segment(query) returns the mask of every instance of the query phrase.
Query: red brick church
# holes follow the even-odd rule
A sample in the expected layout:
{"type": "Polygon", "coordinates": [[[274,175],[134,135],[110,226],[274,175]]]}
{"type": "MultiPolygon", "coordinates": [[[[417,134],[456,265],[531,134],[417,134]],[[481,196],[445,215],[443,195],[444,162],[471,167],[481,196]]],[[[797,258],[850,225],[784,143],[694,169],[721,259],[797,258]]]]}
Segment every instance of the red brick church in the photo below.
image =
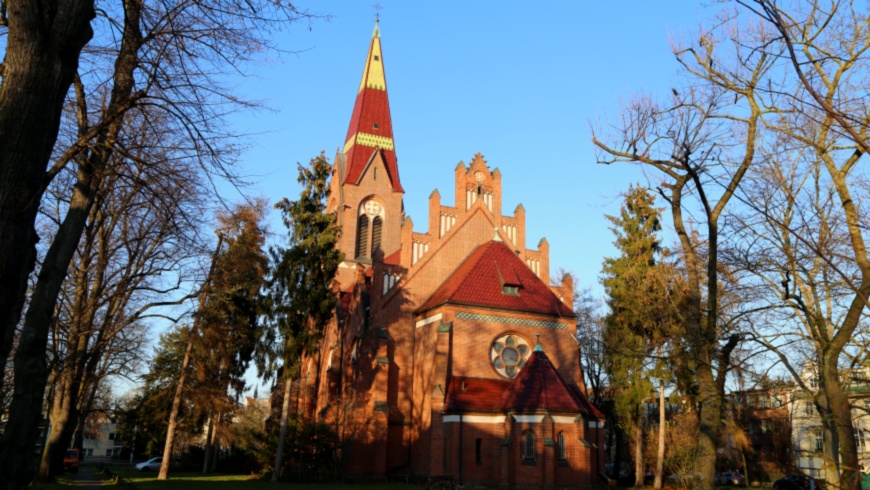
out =
{"type": "Polygon", "coordinates": [[[489,167],[481,153],[455,167],[455,203],[444,204],[437,189],[429,196],[429,215],[419,232],[403,209],[403,192],[393,136],[380,34],[375,26],[346,139],[335,159],[329,210],[336,212],[343,232],[339,246],[346,256],[335,279],[341,292],[336,315],[324,333],[319,354],[303,361],[298,408],[308,417],[335,425],[344,440],[348,476],[379,480],[392,474],[446,476],[461,482],[513,488],[573,488],[593,483],[603,468],[603,414],[587,400],[575,331],[571,278],[566,276],[558,285],[550,285],[548,242],[543,238],[534,250],[526,248],[525,210],[519,204],[510,216],[503,214],[502,173],[489,167]]]}

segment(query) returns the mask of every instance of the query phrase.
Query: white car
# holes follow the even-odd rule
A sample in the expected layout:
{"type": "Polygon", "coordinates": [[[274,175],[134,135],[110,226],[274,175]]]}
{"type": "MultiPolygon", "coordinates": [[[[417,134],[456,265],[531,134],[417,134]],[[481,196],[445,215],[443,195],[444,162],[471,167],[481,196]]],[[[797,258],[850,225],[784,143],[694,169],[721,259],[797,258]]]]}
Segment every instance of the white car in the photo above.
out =
{"type": "Polygon", "coordinates": [[[156,457],[144,462],[135,465],[136,470],[141,472],[144,471],[156,471],[160,469],[162,462],[162,457],[156,457]]]}

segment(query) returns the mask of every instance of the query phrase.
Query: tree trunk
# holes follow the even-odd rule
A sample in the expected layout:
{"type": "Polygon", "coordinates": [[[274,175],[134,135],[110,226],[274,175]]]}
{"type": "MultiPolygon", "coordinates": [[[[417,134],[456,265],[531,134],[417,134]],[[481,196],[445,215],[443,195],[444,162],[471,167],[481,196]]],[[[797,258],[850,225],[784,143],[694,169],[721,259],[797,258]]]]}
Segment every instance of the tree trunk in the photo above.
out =
{"type": "Polygon", "coordinates": [[[836,424],[826,406],[818,412],[822,423],[821,429],[823,434],[823,447],[821,453],[821,457],[822,469],[824,469],[824,478],[827,485],[831,488],[835,488],[840,489],[845,487],[841,477],[841,466],[840,455],[838,450],[839,444],[836,424]]]}
{"type": "Polygon", "coordinates": [[[189,338],[182,364],[180,376],[177,384],[169,419],[166,439],[161,466],[158,476],[158,480],[167,480],[172,454],[175,432],[176,432],[178,416],[189,364],[195,337],[195,325],[189,332],[189,338]]]}
{"type": "Polygon", "coordinates": [[[70,443],[70,433],[64,429],[70,421],[71,404],[74,403],[69,380],[69,373],[65,374],[61,373],[61,384],[52,401],[49,418],[51,430],[42,455],[39,470],[38,479],[45,482],[50,481],[55,476],[63,473],[63,456],[70,443]]]}
{"type": "Polygon", "coordinates": [[[205,474],[209,472],[210,465],[211,461],[211,455],[213,448],[213,439],[214,427],[213,412],[209,415],[205,442],[204,459],[202,473],[205,474]]]}
{"type": "Polygon", "coordinates": [[[615,438],[615,457],[614,461],[615,471],[615,478],[618,482],[621,477],[621,473],[623,452],[624,430],[620,428],[618,424],[614,424],[615,438]]]}
{"type": "Polygon", "coordinates": [[[840,382],[839,371],[833,356],[827,356],[824,361],[825,366],[821,370],[821,379],[826,397],[831,419],[834,425],[833,438],[836,443],[831,445],[832,456],[839,456],[837,469],[840,479],[840,488],[851,490],[860,490],[861,480],[857,455],[857,449],[852,422],[851,411],[848,398],[840,382]]]}
{"type": "Polygon", "coordinates": [[[285,384],[283,398],[279,436],[276,452],[276,457],[271,482],[277,482],[280,476],[283,459],[283,454],[287,429],[287,425],[289,413],[290,395],[292,384],[292,378],[285,373],[285,384]]]}
{"type": "Polygon", "coordinates": [[[663,463],[665,452],[665,438],[666,422],[665,399],[664,393],[665,385],[664,380],[661,380],[660,384],[659,405],[659,419],[658,442],[658,447],[656,464],[654,488],[661,489],[663,482],[663,463]]]}
{"type": "MultiPolygon", "coordinates": [[[[0,65],[0,179],[0,296],[0,367],[6,365],[23,306],[28,277],[35,264],[35,245],[38,239],[34,226],[41,197],[46,185],[46,171],[58,133],[63,105],[78,66],[78,56],[93,34],[90,22],[96,15],[93,0],[60,0],[49,2],[29,0],[8,0],[5,4],[9,18],[5,58],[0,65]]],[[[0,488],[6,487],[12,479],[16,481],[26,467],[6,466],[13,469],[4,477],[0,475],[0,488]]],[[[8,449],[10,454],[21,453],[19,442],[6,440],[15,447],[8,449]]],[[[0,388],[6,382],[0,369],[0,388]]]]}
{"type": "Polygon", "coordinates": [[[697,373],[700,395],[699,434],[695,467],[694,486],[695,490],[711,490],[715,475],[716,450],[718,442],[719,429],[721,420],[721,401],[711,369],[709,365],[705,365],[698,368],[697,373]]]}
{"type": "Polygon", "coordinates": [[[634,454],[635,476],[635,487],[642,487],[644,483],[643,445],[643,413],[639,406],[634,428],[634,454]]]}
{"type": "Polygon", "coordinates": [[[222,416],[220,413],[217,418],[217,422],[215,430],[212,437],[212,451],[210,464],[209,469],[210,472],[215,472],[216,470],[218,459],[220,455],[220,440],[219,429],[221,426],[222,420],[222,416]]]}
{"type": "MultiPolygon", "coordinates": [[[[158,476],[158,480],[167,480],[170,465],[175,433],[177,426],[178,413],[180,409],[180,405],[192,353],[193,344],[197,335],[200,318],[200,314],[195,314],[194,322],[189,332],[189,336],[174,397],[167,429],[167,434],[161,466],[158,476]]],[[[205,280],[202,291],[200,295],[199,307],[202,308],[205,302],[205,295],[212,278],[217,260],[223,241],[223,236],[218,233],[218,240],[216,248],[212,256],[211,261],[210,268],[205,280]]]]}

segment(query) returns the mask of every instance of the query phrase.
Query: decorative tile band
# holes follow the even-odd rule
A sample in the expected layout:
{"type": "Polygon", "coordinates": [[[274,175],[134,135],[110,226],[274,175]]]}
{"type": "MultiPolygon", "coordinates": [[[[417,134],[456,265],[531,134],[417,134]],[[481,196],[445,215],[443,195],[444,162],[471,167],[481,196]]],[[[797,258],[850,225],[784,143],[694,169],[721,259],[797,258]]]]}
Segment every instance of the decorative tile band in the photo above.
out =
{"type": "Polygon", "coordinates": [[[360,132],[357,135],[357,143],[365,146],[374,147],[378,147],[387,150],[394,150],[394,146],[392,138],[360,132]]]}
{"type": "Polygon", "coordinates": [[[374,148],[381,148],[385,150],[394,150],[394,144],[392,138],[358,132],[349,138],[346,142],[343,149],[343,153],[347,153],[352,146],[357,143],[366,146],[374,148]]]}
{"type": "Polygon", "coordinates": [[[456,318],[465,320],[482,321],[532,327],[548,328],[560,330],[567,330],[567,326],[563,323],[510,317],[494,315],[490,315],[466,312],[458,312],[456,318]]]}

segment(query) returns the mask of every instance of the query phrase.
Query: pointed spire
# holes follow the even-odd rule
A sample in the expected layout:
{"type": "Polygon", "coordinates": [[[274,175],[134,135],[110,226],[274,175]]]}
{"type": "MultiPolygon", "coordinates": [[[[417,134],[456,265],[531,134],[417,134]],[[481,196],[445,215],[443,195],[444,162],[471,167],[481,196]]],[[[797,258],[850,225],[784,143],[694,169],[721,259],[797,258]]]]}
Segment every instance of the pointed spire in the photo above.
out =
{"type": "Polygon", "coordinates": [[[344,183],[357,184],[376,152],[380,154],[385,163],[393,189],[398,192],[403,192],[399,178],[393,136],[379,29],[379,21],[377,18],[371,41],[343,151],[347,158],[347,171],[344,183]]]}

